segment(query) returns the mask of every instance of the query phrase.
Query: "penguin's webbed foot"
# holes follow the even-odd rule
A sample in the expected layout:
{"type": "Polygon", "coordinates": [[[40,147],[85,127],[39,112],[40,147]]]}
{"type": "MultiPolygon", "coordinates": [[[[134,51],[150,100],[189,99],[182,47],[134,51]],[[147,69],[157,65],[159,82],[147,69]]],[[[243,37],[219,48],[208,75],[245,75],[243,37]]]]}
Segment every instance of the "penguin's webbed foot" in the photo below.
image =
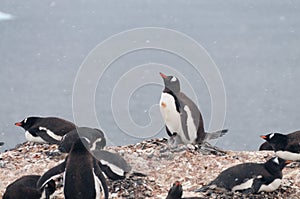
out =
{"type": "Polygon", "coordinates": [[[203,142],[203,143],[196,145],[198,147],[195,147],[197,151],[199,151],[204,154],[208,155],[210,154],[217,155],[221,156],[226,155],[226,151],[223,150],[215,146],[214,146],[207,142],[203,142]]]}

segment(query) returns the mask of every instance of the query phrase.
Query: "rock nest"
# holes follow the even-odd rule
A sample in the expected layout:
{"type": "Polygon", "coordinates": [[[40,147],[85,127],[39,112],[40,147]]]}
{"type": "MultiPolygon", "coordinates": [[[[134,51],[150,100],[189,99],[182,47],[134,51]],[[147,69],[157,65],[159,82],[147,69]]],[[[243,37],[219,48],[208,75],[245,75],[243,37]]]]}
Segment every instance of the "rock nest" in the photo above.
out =
{"type": "MultiPolygon", "coordinates": [[[[126,179],[115,181],[107,180],[110,194],[110,198],[130,198],[134,199],[143,198],[165,198],[169,189],[176,180],[180,181],[183,186],[183,197],[220,198],[267,198],[271,199],[278,198],[300,198],[300,174],[298,165],[296,163],[289,165],[283,169],[283,179],[282,184],[279,189],[271,193],[249,194],[247,195],[236,192],[221,193],[209,191],[205,193],[196,193],[192,191],[211,181],[223,170],[234,165],[247,162],[263,162],[275,155],[273,151],[245,151],[241,152],[227,151],[224,153],[203,153],[203,151],[196,150],[191,146],[181,146],[179,149],[171,151],[166,148],[166,139],[151,139],[136,144],[124,146],[109,146],[104,149],[118,153],[124,157],[132,167],[133,173],[129,174],[126,179]],[[133,172],[146,174],[147,177],[138,175],[133,172]]],[[[63,160],[66,156],[56,152],[57,150],[57,145],[25,143],[15,148],[0,154],[0,196],[2,196],[7,185],[24,175],[37,174],[41,175],[49,169],[53,167],[63,160]]],[[[58,188],[55,193],[55,198],[59,199],[63,198],[62,184],[58,183],[58,188]]]]}

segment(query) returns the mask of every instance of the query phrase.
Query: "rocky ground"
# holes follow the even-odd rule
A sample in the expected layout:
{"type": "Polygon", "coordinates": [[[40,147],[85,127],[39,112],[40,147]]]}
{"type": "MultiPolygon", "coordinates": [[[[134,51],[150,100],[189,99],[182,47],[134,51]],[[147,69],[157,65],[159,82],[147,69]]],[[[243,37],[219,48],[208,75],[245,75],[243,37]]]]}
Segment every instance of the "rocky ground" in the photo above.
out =
{"type": "MultiPolygon", "coordinates": [[[[246,151],[240,152],[228,151],[217,153],[206,152],[195,150],[193,146],[187,147],[183,146],[178,150],[174,151],[166,150],[166,139],[155,139],[145,141],[137,144],[118,147],[106,147],[106,150],[117,152],[123,156],[129,163],[132,167],[134,171],[143,173],[147,175],[146,177],[138,176],[131,174],[124,180],[114,181],[108,181],[110,192],[110,198],[130,198],[134,199],[141,198],[165,198],[169,189],[177,179],[182,183],[184,192],[183,196],[188,197],[197,196],[201,198],[286,198],[300,198],[300,178],[299,167],[294,162],[286,167],[283,171],[284,176],[282,186],[276,191],[271,193],[249,194],[247,195],[239,193],[217,193],[213,192],[201,193],[194,193],[193,190],[199,188],[215,178],[221,171],[229,167],[240,163],[251,162],[264,162],[275,154],[273,152],[261,151],[252,152],[246,151]]],[[[0,196],[2,196],[7,185],[24,175],[37,174],[42,174],[54,166],[60,161],[64,159],[65,155],[58,155],[51,152],[56,150],[57,146],[53,145],[25,143],[16,148],[0,154],[0,196]]],[[[63,198],[61,187],[55,193],[57,199],[63,198]]]]}

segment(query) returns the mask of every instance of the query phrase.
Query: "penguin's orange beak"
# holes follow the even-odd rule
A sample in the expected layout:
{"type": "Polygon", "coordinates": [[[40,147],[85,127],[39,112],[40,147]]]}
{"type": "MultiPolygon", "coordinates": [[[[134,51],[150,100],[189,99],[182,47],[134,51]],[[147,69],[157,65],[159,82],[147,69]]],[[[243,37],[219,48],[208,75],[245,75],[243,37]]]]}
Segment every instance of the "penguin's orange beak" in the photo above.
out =
{"type": "Polygon", "coordinates": [[[180,186],[181,185],[179,181],[176,181],[175,184],[176,186],[180,186]]]}
{"type": "Polygon", "coordinates": [[[165,79],[168,77],[164,74],[160,72],[160,76],[165,79]]]}
{"type": "Polygon", "coordinates": [[[289,160],[286,160],[285,163],[286,165],[294,161],[289,160]]]}
{"type": "Polygon", "coordinates": [[[264,135],[259,136],[263,139],[264,139],[268,138],[264,135]]]}
{"type": "Polygon", "coordinates": [[[15,125],[18,126],[22,126],[22,123],[20,122],[16,122],[15,125]]]}

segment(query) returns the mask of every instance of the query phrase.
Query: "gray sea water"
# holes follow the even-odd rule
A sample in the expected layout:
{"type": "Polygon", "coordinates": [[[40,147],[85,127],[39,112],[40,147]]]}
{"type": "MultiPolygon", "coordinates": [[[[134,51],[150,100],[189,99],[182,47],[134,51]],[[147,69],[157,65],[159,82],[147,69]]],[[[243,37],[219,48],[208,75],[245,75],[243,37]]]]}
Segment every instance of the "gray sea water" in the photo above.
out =
{"type": "MultiPolygon", "coordinates": [[[[262,142],[259,135],[271,132],[287,133],[300,129],[300,110],[299,89],[300,59],[300,3],[295,1],[266,0],[257,2],[253,1],[220,0],[206,1],[140,1],[136,0],[122,1],[100,1],[96,0],[84,1],[64,0],[50,1],[29,0],[25,1],[3,0],[0,3],[0,111],[0,140],[6,143],[0,150],[12,148],[17,144],[25,141],[24,132],[21,128],[14,126],[15,122],[19,121],[30,115],[55,116],[74,121],[72,101],[73,89],[79,69],[90,52],[100,43],[114,35],[134,28],[157,27],[174,30],[187,35],[204,47],[218,68],[224,84],[226,95],[226,113],[224,127],[229,129],[228,134],[215,143],[224,149],[239,150],[256,150],[262,142]]],[[[159,111],[157,107],[163,86],[159,76],[159,70],[168,72],[167,66],[177,71],[188,83],[183,83],[181,88],[189,94],[195,93],[195,98],[204,118],[205,129],[210,130],[212,103],[207,83],[186,60],[169,52],[161,50],[144,48],[121,56],[111,64],[102,76],[97,79],[97,86],[94,92],[95,103],[85,105],[94,108],[100,128],[106,133],[110,145],[122,145],[136,142],[145,138],[167,136],[163,128],[159,111]],[[129,98],[117,96],[117,110],[124,111],[121,105],[125,105],[129,109],[130,117],[121,117],[121,121],[115,119],[118,115],[113,115],[112,108],[112,98],[115,87],[128,84],[118,81],[136,67],[146,65],[146,67],[140,75],[131,77],[130,84],[135,77],[139,80],[153,78],[153,83],[136,85],[129,98]],[[137,132],[124,132],[123,128],[134,124],[142,129],[137,132]],[[150,123],[156,132],[145,133],[150,123]],[[151,67],[151,63],[158,63],[157,68],[151,67]],[[193,93],[187,90],[192,87],[193,93]],[[151,111],[153,117],[148,116],[151,111]]],[[[82,106],[78,114],[84,115],[85,111],[82,106]]],[[[122,49],[122,45],[114,45],[115,49],[122,49]]],[[[174,46],[181,47],[174,40],[174,46]]],[[[91,79],[87,76],[85,82],[91,79]]],[[[104,53],[110,54],[110,50],[104,53]]],[[[87,98],[83,94],[82,99],[87,98]]]]}

